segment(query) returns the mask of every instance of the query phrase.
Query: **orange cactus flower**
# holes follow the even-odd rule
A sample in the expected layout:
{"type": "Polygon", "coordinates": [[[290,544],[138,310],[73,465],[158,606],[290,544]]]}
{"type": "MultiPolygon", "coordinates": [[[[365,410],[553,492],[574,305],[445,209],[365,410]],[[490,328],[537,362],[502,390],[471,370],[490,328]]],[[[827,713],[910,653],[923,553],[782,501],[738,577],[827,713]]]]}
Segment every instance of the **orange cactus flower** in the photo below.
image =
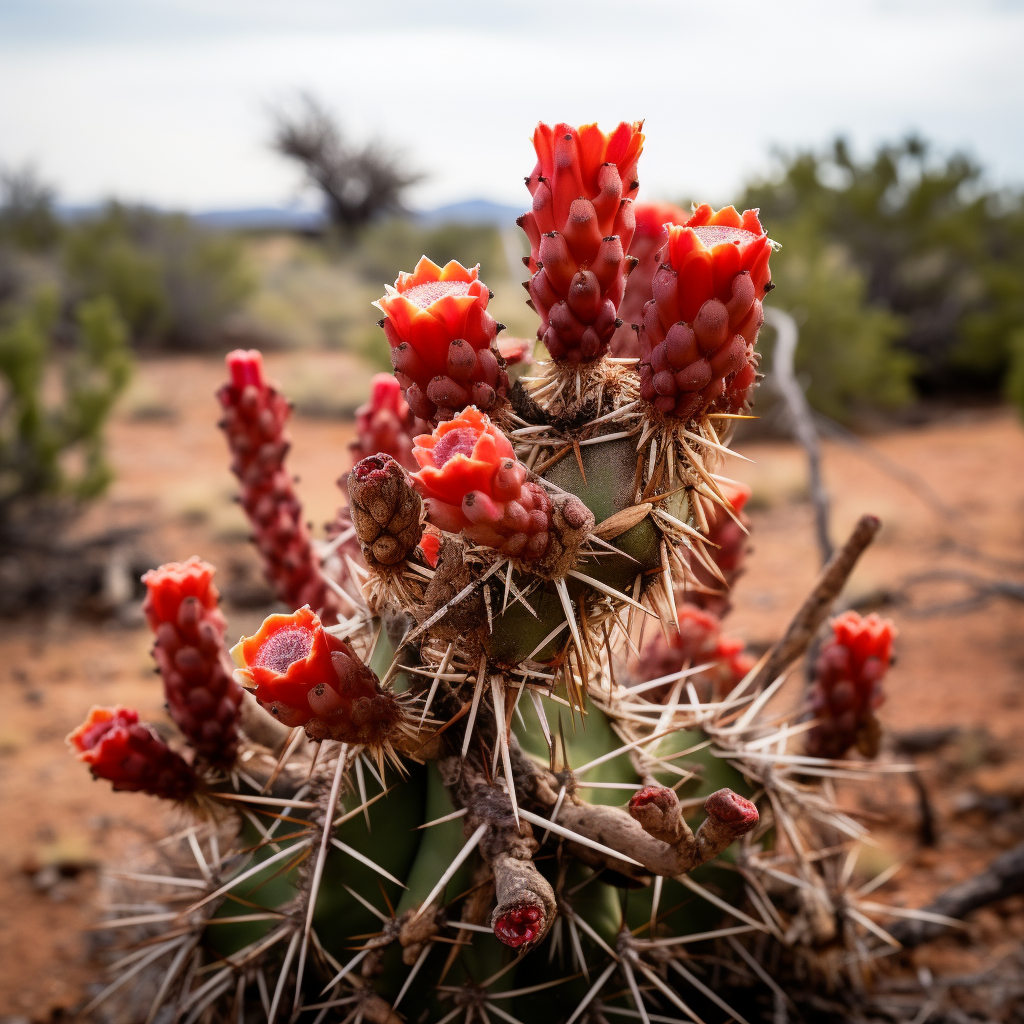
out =
{"type": "Polygon", "coordinates": [[[652,300],[645,306],[639,368],[642,396],[661,411],[683,419],[694,418],[718,400],[727,412],[742,409],[756,377],[757,358],[753,350],[763,318],[761,301],[771,286],[768,262],[772,246],[753,209],[740,214],[731,206],[715,212],[705,203],[684,224],[670,226],[661,264],[652,281],[652,300]]]}
{"type": "Polygon", "coordinates": [[[529,292],[542,321],[537,334],[555,360],[574,364],[593,361],[605,353],[615,328],[630,261],[626,257],[635,227],[632,199],[638,188],[635,169],[643,146],[642,123],[622,123],[608,135],[595,124],[580,126],[539,124],[533,138],[538,161],[526,184],[533,198],[532,209],[518,220],[531,244],[529,292]]]}
{"type": "Polygon", "coordinates": [[[865,618],[853,611],[847,611],[831,621],[833,637],[823,645],[815,669],[815,681],[811,691],[811,706],[820,722],[808,735],[807,751],[815,756],[840,758],[854,745],[864,756],[873,757],[877,753],[881,729],[873,713],[885,700],[881,684],[891,662],[892,645],[897,632],[893,623],[873,613],[865,618]]]}
{"type": "Polygon", "coordinates": [[[320,618],[307,606],[291,614],[269,615],[255,635],[243,638],[231,652],[239,669],[236,676],[251,689],[258,702],[286,726],[304,726],[312,739],[334,739],[378,745],[401,714],[393,697],[382,690],[373,671],[359,660],[350,645],[324,630],[320,618]]]}
{"type": "Polygon", "coordinates": [[[492,346],[501,327],[486,310],[490,292],[480,279],[478,267],[467,269],[454,260],[442,268],[423,256],[412,274],[401,273],[393,287],[387,286],[385,295],[374,304],[385,314],[381,323],[392,351],[392,364],[414,414],[433,423],[451,417],[470,404],[491,412],[504,402],[509,377],[492,346]]]}
{"type": "Polygon", "coordinates": [[[88,764],[94,777],[111,781],[115,791],[139,791],[167,799],[184,800],[195,791],[199,779],[190,765],[178,754],[170,749],[149,725],[139,722],[138,711],[120,706],[109,708],[93,706],[84,723],[67,736],[67,742],[78,753],[79,759],[88,764]]]}
{"type": "Polygon", "coordinates": [[[413,453],[421,468],[413,477],[414,485],[425,500],[428,519],[435,527],[450,532],[463,532],[474,542],[496,548],[512,556],[530,559],[542,558],[548,548],[551,511],[551,501],[539,485],[528,480],[528,470],[516,459],[509,439],[479,410],[470,407],[454,420],[440,424],[432,434],[417,436],[413,453]]]}

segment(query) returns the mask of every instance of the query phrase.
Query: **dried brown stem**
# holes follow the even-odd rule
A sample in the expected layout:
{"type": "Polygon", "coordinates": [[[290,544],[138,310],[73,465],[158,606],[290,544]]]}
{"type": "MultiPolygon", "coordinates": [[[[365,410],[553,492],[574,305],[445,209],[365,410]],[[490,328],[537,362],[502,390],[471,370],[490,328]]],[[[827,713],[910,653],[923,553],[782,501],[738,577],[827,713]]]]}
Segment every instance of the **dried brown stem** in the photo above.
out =
{"type": "Polygon", "coordinates": [[[534,945],[542,939],[555,920],[557,907],[552,887],[532,863],[538,844],[528,823],[517,823],[508,793],[487,781],[484,772],[472,759],[452,756],[438,762],[442,777],[458,804],[469,809],[464,822],[468,835],[482,825],[488,826],[478,848],[493,872],[496,906],[491,916],[491,925],[500,940],[515,948],[524,949],[534,945]]]}
{"type": "Polygon", "coordinates": [[[791,621],[783,637],[775,644],[752,686],[754,690],[773,681],[791,664],[804,653],[816,633],[828,615],[834,601],[842,590],[860,556],[877,534],[881,524],[875,515],[863,515],[843,545],[833,555],[821,571],[811,592],[791,621]]]}

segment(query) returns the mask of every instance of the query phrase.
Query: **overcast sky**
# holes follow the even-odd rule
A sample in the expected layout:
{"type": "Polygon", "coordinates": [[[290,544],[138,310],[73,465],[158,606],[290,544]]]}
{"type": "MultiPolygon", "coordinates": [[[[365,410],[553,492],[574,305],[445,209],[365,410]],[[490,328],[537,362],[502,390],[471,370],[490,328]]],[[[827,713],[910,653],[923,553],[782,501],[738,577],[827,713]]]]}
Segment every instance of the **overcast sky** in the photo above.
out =
{"type": "Polygon", "coordinates": [[[836,133],[845,133],[859,150],[915,129],[945,148],[966,148],[999,183],[1024,183],[1024,0],[845,0],[776,0],[772,2],[661,0],[500,0],[475,4],[402,0],[0,0],[0,164],[34,163],[68,203],[92,202],[110,196],[193,210],[287,203],[296,196],[296,171],[268,150],[269,109],[308,89],[336,111],[353,137],[391,140],[430,175],[412,198],[421,208],[478,196],[521,205],[527,197],[521,179],[533,166],[529,137],[536,120],[598,121],[603,127],[644,117],[648,141],[640,168],[642,196],[726,198],[746,177],[769,169],[772,147],[819,146],[836,133]]]}

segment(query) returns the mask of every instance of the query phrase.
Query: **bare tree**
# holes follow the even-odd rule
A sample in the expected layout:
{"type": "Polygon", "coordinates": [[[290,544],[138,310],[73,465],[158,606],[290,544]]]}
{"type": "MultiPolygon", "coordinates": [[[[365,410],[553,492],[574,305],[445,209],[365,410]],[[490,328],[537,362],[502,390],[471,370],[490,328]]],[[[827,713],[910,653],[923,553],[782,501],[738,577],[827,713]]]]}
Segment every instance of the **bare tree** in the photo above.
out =
{"type": "Polygon", "coordinates": [[[323,193],[331,222],[346,232],[350,232],[388,212],[398,212],[404,209],[403,197],[408,188],[423,179],[424,174],[404,167],[400,155],[376,140],[360,147],[346,141],[334,117],[311,95],[303,94],[298,111],[277,112],[273,146],[276,151],[301,163],[308,181],[323,193]]]}

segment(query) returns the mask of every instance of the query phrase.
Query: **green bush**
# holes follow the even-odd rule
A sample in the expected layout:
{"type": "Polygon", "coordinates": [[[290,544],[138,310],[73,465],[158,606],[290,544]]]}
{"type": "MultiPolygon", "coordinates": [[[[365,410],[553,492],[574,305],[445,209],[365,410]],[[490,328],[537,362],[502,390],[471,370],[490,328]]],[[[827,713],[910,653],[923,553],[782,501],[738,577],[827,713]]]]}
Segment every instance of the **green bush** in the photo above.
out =
{"type": "Polygon", "coordinates": [[[52,354],[51,337],[57,317],[57,301],[52,291],[38,293],[33,303],[0,328],[0,383],[3,393],[0,416],[0,521],[18,500],[45,497],[91,498],[103,490],[111,478],[104,456],[103,429],[114,401],[129,379],[131,368],[126,328],[111,298],[101,297],[83,302],[76,309],[73,351],[60,362],[52,354]],[[61,388],[55,397],[48,376],[54,366],[60,366],[61,388]]]}
{"type": "Polygon", "coordinates": [[[128,326],[133,342],[146,346],[185,349],[199,349],[219,345],[221,327],[226,317],[238,309],[255,285],[245,265],[243,249],[238,239],[206,232],[184,215],[169,215],[111,204],[98,216],[84,220],[66,230],[63,247],[63,262],[71,293],[79,300],[109,295],[128,326]]]}
{"type": "MultiPolygon", "coordinates": [[[[914,380],[921,393],[996,392],[1011,363],[1010,337],[1024,322],[1024,199],[1020,193],[996,192],[985,183],[981,168],[960,153],[937,159],[922,140],[911,137],[898,144],[881,146],[867,161],[857,161],[841,139],[824,153],[802,152],[783,158],[779,176],[750,185],[741,201],[745,206],[759,207],[770,234],[783,240],[794,226],[819,233],[823,242],[842,246],[864,278],[867,303],[902,318],[895,344],[915,357],[914,380]]],[[[778,301],[786,303],[789,283],[780,271],[776,276],[783,288],[778,301]]]]}
{"type": "MultiPolygon", "coordinates": [[[[776,233],[783,248],[772,257],[773,278],[783,283],[768,299],[794,315],[800,330],[794,365],[799,376],[807,381],[807,396],[811,406],[833,418],[847,422],[859,412],[874,408],[896,408],[913,398],[912,378],[914,358],[893,346],[905,328],[902,319],[885,308],[867,303],[867,284],[843,247],[826,241],[811,225],[793,224],[776,233]]],[[[766,368],[771,368],[771,334],[763,341],[766,368]]]]}

